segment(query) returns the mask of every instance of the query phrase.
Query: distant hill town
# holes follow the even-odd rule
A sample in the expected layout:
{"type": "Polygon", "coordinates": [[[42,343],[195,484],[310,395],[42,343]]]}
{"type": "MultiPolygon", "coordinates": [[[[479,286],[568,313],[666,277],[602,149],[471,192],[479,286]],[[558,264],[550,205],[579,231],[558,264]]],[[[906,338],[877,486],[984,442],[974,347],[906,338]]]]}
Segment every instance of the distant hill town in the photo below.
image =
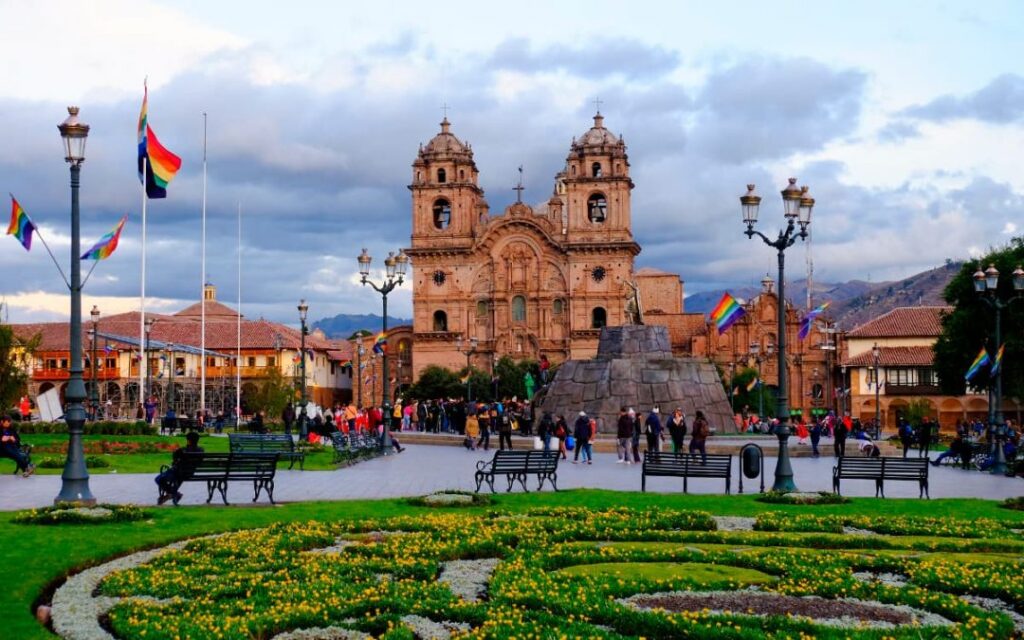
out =
{"type": "MultiPolygon", "coordinates": [[[[941,296],[945,288],[961,267],[962,262],[949,261],[945,265],[898,280],[876,283],[854,280],[842,283],[815,283],[812,298],[814,307],[830,300],[829,316],[837,321],[840,330],[849,330],[897,307],[906,306],[940,306],[946,304],[941,296]]],[[[725,290],[714,290],[693,294],[685,299],[685,311],[709,313],[721,297],[725,290]]],[[[786,298],[801,307],[806,304],[806,281],[801,279],[786,283],[786,298]]],[[[757,295],[761,289],[754,287],[739,287],[729,290],[733,296],[745,300],[757,295]]]]}

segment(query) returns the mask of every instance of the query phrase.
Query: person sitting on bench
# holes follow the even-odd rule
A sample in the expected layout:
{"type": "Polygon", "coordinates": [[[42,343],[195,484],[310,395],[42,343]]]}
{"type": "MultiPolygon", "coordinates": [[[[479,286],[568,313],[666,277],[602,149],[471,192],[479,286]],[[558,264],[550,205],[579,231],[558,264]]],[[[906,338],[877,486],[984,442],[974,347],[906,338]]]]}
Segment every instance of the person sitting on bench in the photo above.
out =
{"type": "Polygon", "coordinates": [[[179,485],[178,469],[184,453],[201,453],[205,450],[198,445],[200,434],[193,431],[186,434],[186,446],[176,449],[172,455],[172,463],[169,469],[159,474],[155,479],[160,489],[161,494],[158,500],[158,504],[163,504],[173,497],[177,501],[181,500],[182,494],[176,490],[179,485]]]}
{"type": "Polygon", "coordinates": [[[0,419],[0,456],[9,458],[15,461],[18,470],[22,473],[23,477],[29,477],[35,471],[35,466],[31,464],[28,457],[21,449],[21,444],[19,435],[12,425],[11,419],[9,415],[3,415],[0,419]]]}

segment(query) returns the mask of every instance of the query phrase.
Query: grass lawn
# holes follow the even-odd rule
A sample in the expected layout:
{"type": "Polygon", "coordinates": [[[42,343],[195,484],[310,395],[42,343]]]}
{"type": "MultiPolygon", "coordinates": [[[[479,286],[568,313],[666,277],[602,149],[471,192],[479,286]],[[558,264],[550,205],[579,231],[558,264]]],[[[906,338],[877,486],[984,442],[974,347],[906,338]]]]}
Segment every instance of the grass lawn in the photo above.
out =
{"type": "MultiPolygon", "coordinates": [[[[706,511],[718,515],[755,516],[766,511],[790,514],[946,517],[969,521],[984,518],[1012,522],[1024,528],[1024,512],[999,509],[993,501],[962,499],[916,500],[860,498],[843,505],[801,506],[756,503],[754,496],[666,495],[590,490],[574,490],[555,493],[497,495],[490,506],[442,509],[413,506],[402,500],[318,502],[284,504],[276,506],[205,506],[146,509],[149,517],[138,522],[98,524],[26,525],[12,523],[13,513],[0,513],[0,534],[4,541],[4,561],[0,566],[0,617],[4,622],[3,637],[24,639],[53,637],[33,620],[33,605],[55,580],[71,572],[137,550],[161,546],[176,540],[218,532],[259,527],[288,522],[356,520],[432,513],[483,514],[492,511],[515,513],[538,507],[633,508],[656,507],[706,511]]],[[[227,446],[227,438],[205,438],[202,443],[209,451],[220,445],[227,446]]],[[[168,455],[153,455],[154,460],[167,461],[168,455]]],[[[999,553],[992,560],[1006,560],[999,553]]],[[[144,459],[147,455],[124,457],[144,459]]]]}

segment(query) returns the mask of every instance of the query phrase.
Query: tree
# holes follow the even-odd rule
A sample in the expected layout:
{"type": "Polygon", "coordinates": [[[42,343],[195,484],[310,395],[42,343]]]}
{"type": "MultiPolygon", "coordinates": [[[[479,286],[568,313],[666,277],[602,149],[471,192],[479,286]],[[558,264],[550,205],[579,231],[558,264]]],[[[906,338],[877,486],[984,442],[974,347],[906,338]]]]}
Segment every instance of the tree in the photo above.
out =
{"type": "Polygon", "coordinates": [[[756,369],[747,367],[737,371],[731,379],[727,393],[732,400],[732,405],[737,413],[741,412],[744,406],[748,406],[750,411],[756,413],[763,405],[765,417],[774,417],[776,412],[776,401],[774,392],[762,382],[748,391],[747,388],[751,382],[759,376],[756,369]]]}
{"type": "Polygon", "coordinates": [[[525,374],[529,372],[534,378],[539,386],[540,379],[538,362],[530,360],[516,360],[508,356],[503,356],[495,366],[494,374],[497,379],[498,398],[505,399],[517,398],[521,400],[526,399],[525,374]]]}
{"type": "Polygon", "coordinates": [[[31,362],[31,357],[38,346],[42,337],[38,334],[28,339],[20,339],[9,325],[0,325],[0,407],[4,412],[16,405],[19,398],[27,393],[28,374],[25,369],[25,362],[31,362]]]}
{"type": "MultiPolygon", "coordinates": [[[[942,317],[942,332],[934,347],[934,363],[942,393],[961,396],[965,391],[966,383],[964,376],[980,349],[985,346],[993,358],[998,347],[994,342],[994,311],[974,289],[973,275],[980,265],[983,271],[991,263],[1001,272],[997,295],[1004,300],[1012,297],[1014,292],[1010,275],[1018,265],[1024,264],[1024,237],[1013,239],[1009,245],[991,252],[977,262],[964,263],[944,290],[943,297],[954,309],[942,317]]],[[[1001,338],[1005,345],[1002,367],[1003,396],[1024,399],[1024,300],[1019,299],[1002,311],[1001,338]]],[[[989,375],[991,369],[987,367],[971,380],[971,387],[986,390],[994,386],[995,378],[989,375]]]]}
{"type": "Polygon", "coordinates": [[[407,395],[411,398],[422,400],[427,400],[462,396],[464,392],[464,385],[456,374],[447,368],[437,365],[429,365],[422,371],[418,380],[408,388],[407,395]]]}
{"type": "Polygon", "coordinates": [[[295,389],[292,381],[284,377],[276,367],[271,369],[259,386],[252,400],[254,408],[262,410],[269,416],[276,419],[283,411],[285,407],[291,400],[295,389]]]}

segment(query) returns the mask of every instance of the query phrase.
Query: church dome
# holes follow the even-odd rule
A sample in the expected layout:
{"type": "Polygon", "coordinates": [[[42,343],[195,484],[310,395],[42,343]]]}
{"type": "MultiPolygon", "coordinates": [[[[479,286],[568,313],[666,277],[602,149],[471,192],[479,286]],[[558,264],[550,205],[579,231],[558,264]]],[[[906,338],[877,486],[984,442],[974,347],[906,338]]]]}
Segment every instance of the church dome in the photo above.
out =
{"type": "Polygon", "coordinates": [[[610,151],[617,152],[625,150],[625,142],[605,127],[603,123],[604,118],[599,111],[594,117],[594,126],[573,141],[569,155],[576,155],[590,151],[602,152],[606,153],[610,151]]]}
{"type": "Polygon", "coordinates": [[[445,116],[440,124],[441,128],[441,132],[434,136],[426,145],[421,148],[420,156],[461,155],[472,155],[469,146],[460,141],[450,130],[450,123],[445,116]]]}

